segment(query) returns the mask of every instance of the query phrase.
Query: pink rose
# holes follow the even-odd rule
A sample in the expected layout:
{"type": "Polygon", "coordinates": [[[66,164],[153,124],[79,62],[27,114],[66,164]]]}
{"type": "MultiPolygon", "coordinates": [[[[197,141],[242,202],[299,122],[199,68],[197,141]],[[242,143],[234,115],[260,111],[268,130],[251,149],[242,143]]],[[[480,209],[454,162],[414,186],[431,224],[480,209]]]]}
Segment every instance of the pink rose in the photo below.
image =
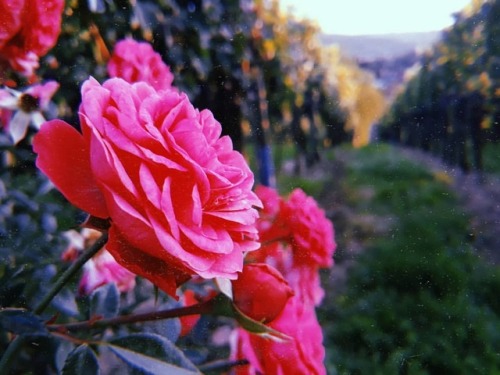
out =
{"type": "Polygon", "coordinates": [[[207,278],[222,277],[234,279],[243,268],[243,253],[259,248],[258,236],[255,224],[258,214],[254,206],[261,206],[260,201],[251,190],[254,178],[242,155],[232,149],[231,139],[226,136],[221,138],[221,126],[207,109],[200,112],[193,107],[186,95],[171,90],[158,92],[146,83],[130,84],[119,78],[109,79],[102,86],[92,78],[82,86],[82,104],[80,108],[81,134],[65,122],[58,120],[46,122],[34,139],[34,150],[38,154],[37,165],[52,181],[71,203],[99,218],[109,218],[110,226],[107,248],[119,263],[131,271],[150,280],[170,295],[175,295],[176,287],[194,275],[207,278]]]}
{"type": "Polygon", "coordinates": [[[122,78],[130,83],[134,83],[142,81],[148,83],[157,90],[165,90],[171,88],[174,77],[169,68],[163,61],[160,55],[154,51],[151,45],[145,42],[138,42],[132,39],[125,39],[120,41],[115,45],[113,53],[107,67],[109,76],[122,78]]]}
{"type": "Polygon", "coordinates": [[[260,220],[264,220],[273,221],[276,217],[279,212],[282,199],[279,195],[276,189],[272,188],[262,185],[258,185],[255,190],[256,194],[261,200],[263,204],[263,207],[260,213],[260,220]]]}
{"type": "Polygon", "coordinates": [[[9,65],[15,70],[29,77],[38,66],[38,58],[45,55],[56,43],[61,29],[61,18],[64,7],[64,0],[39,0],[35,1],[21,0],[15,1],[0,1],[0,12],[2,19],[0,23],[0,60],[9,65]]]}
{"type": "Polygon", "coordinates": [[[284,310],[269,326],[291,337],[291,340],[280,342],[256,335],[251,334],[241,328],[237,329],[237,337],[232,348],[232,357],[237,360],[244,359],[249,360],[249,365],[243,366],[238,366],[235,370],[236,375],[274,374],[279,375],[321,375],[327,373],[323,362],[325,357],[325,350],[322,343],[323,338],[322,331],[315,314],[314,307],[301,303],[299,299],[293,297],[288,302],[284,310]]]}
{"type": "Polygon", "coordinates": [[[293,295],[293,291],[280,273],[275,268],[263,263],[246,264],[237,280],[232,280],[232,287],[234,303],[237,308],[246,315],[259,322],[268,323],[274,320],[283,310],[287,302],[293,295]]]}
{"type": "Polygon", "coordinates": [[[296,297],[306,304],[317,306],[321,303],[325,293],[321,285],[319,267],[306,264],[304,265],[295,263],[293,258],[294,256],[291,246],[283,242],[274,242],[264,246],[257,251],[248,254],[245,259],[246,262],[258,262],[265,263],[275,268],[279,271],[293,291],[296,297]]]}
{"type": "Polygon", "coordinates": [[[308,304],[319,305],[325,293],[320,285],[319,269],[331,266],[333,262],[332,258],[335,247],[333,226],[313,198],[309,197],[300,189],[295,189],[289,197],[288,201],[283,200],[274,189],[258,186],[255,192],[262,201],[264,206],[257,224],[262,245],[260,250],[247,255],[246,262],[262,262],[272,265],[283,275],[299,299],[308,304]]]}
{"type": "Polygon", "coordinates": [[[261,185],[256,187],[255,192],[263,204],[257,223],[260,238],[263,244],[263,248],[270,244],[280,241],[288,241],[290,236],[290,229],[286,220],[280,220],[279,214],[284,204],[283,198],[278,194],[277,190],[272,188],[261,185]]]}
{"type": "Polygon", "coordinates": [[[327,219],[323,210],[318,207],[317,203],[312,197],[308,196],[300,189],[294,189],[290,195],[287,201],[283,206],[280,212],[278,221],[281,220],[285,221],[290,229],[292,238],[291,243],[294,253],[294,262],[301,264],[309,264],[321,267],[329,267],[333,265],[333,256],[336,246],[334,239],[334,230],[331,221],[327,219]]]}
{"type": "Polygon", "coordinates": [[[295,293],[298,299],[302,300],[304,304],[309,304],[315,306],[319,306],[325,294],[321,284],[319,269],[314,267],[299,265],[293,265],[285,269],[280,269],[285,278],[295,293]]]}

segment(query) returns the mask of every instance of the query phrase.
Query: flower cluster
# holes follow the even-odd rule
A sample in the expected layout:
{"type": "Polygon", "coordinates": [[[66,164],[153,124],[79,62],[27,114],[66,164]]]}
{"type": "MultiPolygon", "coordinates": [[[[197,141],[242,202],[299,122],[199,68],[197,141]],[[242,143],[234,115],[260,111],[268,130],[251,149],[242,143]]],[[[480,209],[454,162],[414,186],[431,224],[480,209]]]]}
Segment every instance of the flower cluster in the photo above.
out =
{"type": "Polygon", "coordinates": [[[264,186],[257,186],[256,193],[265,205],[257,225],[262,246],[261,250],[249,255],[248,259],[258,262],[265,262],[273,265],[280,270],[296,292],[305,302],[319,305],[324,293],[320,285],[319,276],[319,269],[333,266],[333,256],[336,246],[334,239],[334,229],[331,221],[327,219],[324,212],[313,198],[307,195],[300,189],[293,190],[286,201],[275,190],[264,186]]]}
{"type": "Polygon", "coordinates": [[[235,302],[238,302],[238,296],[242,295],[249,299],[255,294],[254,289],[259,290],[260,301],[253,301],[251,316],[257,316],[256,308],[261,313],[273,313],[272,307],[280,306],[280,311],[268,322],[268,326],[286,335],[291,339],[282,342],[276,342],[257,335],[252,335],[240,328],[236,330],[232,351],[233,359],[248,359],[249,365],[240,367],[235,373],[239,375],[254,374],[322,374],[326,372],[323,363],[325,353],[322,343],[322,332],[315,314],[315,306],[319,304],[324,293],[320,285],[319,269],[332,266],[335,247],[333,226],[314,200],[299,189],[293,190],[287,201],[282,199],[275,190],[260,185],[256,191],[264,206],[257,224],[263,245],[261,249],[248,255],[246,261],[251,262],[263,262],[274,266],[284,276],[280,284],[275,282],[272,288],[266,288],[270,283],[247,282],[233,287],[235,302]],[[287,288],[295,295],[291,298],[284,298],[287,288]]]}
{"type": "MultiPolygon", "coordinates": [[[[285,201],[274,189],[259,187],[253,192],[254,176],[242,155],[233,149],[231,139],[221,135],[222,127],[209,110],[196,110],[186,95],[172,86],[173,76],[169,68],[149,44],[127,39],[117,42],[107,68],[110,78],[101,83],[91,77],[83,83],[79,110],[80,130],[61,120],[46,121],[40,111],[45,111],[58,84],[54,82],[33,86],[21,92],[8,89],[0,90],[0,121],[16,143],[25,136],[30,121],[39,130],[33,139],[33,150],[37,154],[36,165],[71,203],[89,214],[86,225],[99,231],[87,229],[73,233],[62,259],[71,261],[87,245],[96,241],[100,231],[107,233],[93,247],[97,252],[85,265],[78,289],[80,295],[86,295],[102,285],[114,282],[122,293],[134,289],[136,276],[144,277],[172,297],[177,297],[178,288],[192,278],[199,280],[216,279],[222,293],[207,300],[186,287],[180,296],[185,314],[197,314],[196,307],[209,308],[219,301],[228,302],[231,313],[261,333],[276,333],[286,340],[279,342],[237,328],[232,350],[234,359],[248,359],[249,365],[237,368],[238,374],[325,374],[321,329],[314,312],[323,295],[319,279],[319,269],[331,266],[335,247],[333,226],[314,200],[297,188],[285,201]],[[223,291],[222,283],[230,288],[223,291]]],[[[50,20],[59,25],[63,2],[44,0],[29,8],[23,0],[12,5],[0,4],[0,12],[5,11],[7,22],[0,26],[0,60],[27,75],[32,74],[38,60],[54,43],[60,27],[46,28],[50,20]],[[40,17],[43,8],[47,13],[40,17]]],[[[199,319],[199,315],[181,316],[181,335],[187,335],[199,319]]]]}
{"type": "Polygon", "coordinates": [[[7,66],[29,78],[38,67],[38,59],[43,56],[55,45],[61,29],[61,17],[64,5],[64,0],[40,0],[34,1],[22,0],[0,2],[0,12],[2,19],[0,23],[0,71],[2,66],[7,66]]]}

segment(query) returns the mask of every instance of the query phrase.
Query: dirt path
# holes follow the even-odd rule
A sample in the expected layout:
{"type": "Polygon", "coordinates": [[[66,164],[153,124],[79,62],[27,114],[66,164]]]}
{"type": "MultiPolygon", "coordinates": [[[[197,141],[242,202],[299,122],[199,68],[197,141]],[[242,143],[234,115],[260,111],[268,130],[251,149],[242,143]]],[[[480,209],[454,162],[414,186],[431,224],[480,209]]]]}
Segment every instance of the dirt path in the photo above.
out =
{"type": "MultiPolygon", "coordinates": [[[[329,174],[323,194],[319,198],[319,202],[335,225],[336,239],[338,246],[336,256],[337,261],[333,272],[329,272],[327,277],[328,283],[333,289],[339,291],[347,276],[349,267],[355,264],[357,257],[373,238],[384,236],[391,227],[391,219],[368,214],[361,215],[346,204],[346,187],[342,185],[345,168],[350,162],[349,154],[336,149],[334,161],[329,161],[324,158],[320,164],[310,170],[305,171],[301,176],[310,179],[325,179],[325,171],[329,174]]],[[[405,148],[400,148],[401,155],[411,161],[424,166],[450,184],[450,189],[455,192],[464,211],[470,218],[470,226],[473,247],[482,258],[489,262],[500,265],[500,177],[486,174],[480,175],[474,172],[466,174],[455,168],[448,166],[432,155],[415,149],[405,148]]],[[[371,191],[365,191],[368,196],[371,191]]]]}
{"type": "MultiPolygon", "coordinates": [[[[337,244],[337,249],[335,255],[335,266],[329,270],[324,270],[324,284],[328,289],[328,293],[333,295],[341,292],[351,266],[355,265],[357,258],[367,247],[373,239],[387,234],[391,227],[393,222],[390,217],[384,218],[377,215],[366,213],[362,214],[349,205],[347,194],[354,192],[346,187],[344,178],[346,166],[351,162],[350,153],[337,148],[334,152],[334,160],[331,161],[323,157],[320,163],[309,169],[303,167],[300,176],[309,180],[320,180],[324,182],[324,188],[318,199],[319,206],[324,209],[328,218],[334,223],[335,233],[335,240],[337,244]]],[[[371,188],[364,191],[357,189],[356,195],[365,195],[361,198],[370,199],[372,192],[371,188]]],[[[292,175],[294,163],[290,162],[281,172],[292,175]]]]}
{"type": "Polygon", "coordinates": [[[429,154],[415,149],[401,148],[402,154],[409,159],[418,163],[423,164],[433,172],[442,174],[450,177],[451,186],[452,190],[456,193],[461,204],[465,211],[470,217],[471,221],[470,225],[471,233],[474,239],[473,244],[479,255],[488,261],[498,265],[500,264],[500,178],[496,176],[488,174],[479,174],[476,172],[464,173],[456,167],[451,167],[443,163],[437,158],[429,154]]]}

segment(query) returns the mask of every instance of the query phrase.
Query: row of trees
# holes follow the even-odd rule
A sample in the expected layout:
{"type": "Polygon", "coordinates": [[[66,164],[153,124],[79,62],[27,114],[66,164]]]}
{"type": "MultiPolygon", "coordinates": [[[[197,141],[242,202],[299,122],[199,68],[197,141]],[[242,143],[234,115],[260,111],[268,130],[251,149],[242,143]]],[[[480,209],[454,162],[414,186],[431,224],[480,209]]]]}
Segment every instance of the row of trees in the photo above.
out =
{"type": "Polygon", "coordinates": [[[80,101],[79,86],[90,74],[98,79],[105,76],[105,64],[116,41],[128,36],[150,42],[171,68],[176,78],[175,85],[188,94],[198,108],[209,108],[222,125],[224,133],[231,136],[236,149],[243,150],[246,138],[253,138],[259,169],[259,179],[262,184],[272,185],[272,164],[270,146],[272,138],[282,144],[285,139],[293,140],[299,153],[305,156],[309,165],[318,160],[318,146],[333,145],[353,139],[358,146],[367,143],[370,125],[383,107],[382,97],[372,85],[370,77],[363,73],[355,63],[341,58],[338,51],[323,49],[316,40],[320,29],[308,20],[298,20],[280,10],[279,1],[249,0],[186,0],[138,1],[118,0],[111,2],[100,1],[71,1],[69,10],[64,16],[63,29],[57,46],[45,60],[42,75],[56,80],[62,84],[56,100],[65,111],[67,120],[75,124],[80,101]],[[74,63],[74,55],[78,55],[78,63],[74,63]]]}
{"type": "Polygon", "coordinates": [[[500,138],[500,42],[500,27],[497,21],[500,16],[500,0],[475,0],[460,13],[455,15],[455,24],[443,33],[442,40],[421,58],[421,68],[407,83],[404,90],[398,95],[391,109],[382,121],[381,133],[384,138],[438,153],[448,162],[467,171],[471,166],[481,171],[482,167],[481,153],[484,142],[497,142],[500,138]],[[472,150],[472,164],[468,154],[472,150]]]}

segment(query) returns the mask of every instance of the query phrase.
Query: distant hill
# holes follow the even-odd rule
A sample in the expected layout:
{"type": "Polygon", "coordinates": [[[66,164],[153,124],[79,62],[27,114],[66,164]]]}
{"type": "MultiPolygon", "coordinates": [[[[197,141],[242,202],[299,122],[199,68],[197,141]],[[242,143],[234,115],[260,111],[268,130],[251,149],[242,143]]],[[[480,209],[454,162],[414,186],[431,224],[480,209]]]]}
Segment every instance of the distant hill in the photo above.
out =
{"type": "Polygon", "coordinates": [[[441,38],[441,31],[434,32],[411,33],[372,35],[352,36],[343,35],[325,34],[320,35],[320,42],[326,46],[335,44],[339,46],[344,54],[360,61],[372,61],[380,59],[393,59],[407,54],[412,52],[416,49],[425,49],[429,48],[441,38]]]}

